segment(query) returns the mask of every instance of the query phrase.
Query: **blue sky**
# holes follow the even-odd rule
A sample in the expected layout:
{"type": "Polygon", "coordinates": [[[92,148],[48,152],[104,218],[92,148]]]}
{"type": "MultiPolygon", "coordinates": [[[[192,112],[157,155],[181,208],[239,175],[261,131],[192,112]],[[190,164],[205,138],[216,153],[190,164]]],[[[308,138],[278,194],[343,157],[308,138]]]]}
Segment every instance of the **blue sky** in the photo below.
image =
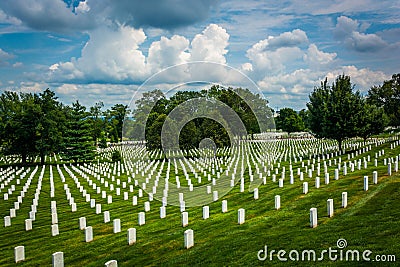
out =
{"type": "Polygon", "coordinates": [[[310,92],[326,77],[332,82],[336,76],[343,73],[350,76],[357,89],[365,93],[372,85],[378,85],[400,71],[400,1],[347,0],[315,1],[293,0],[289,1],[177,0],[119,0],[87,1],[67,0],[1,0],[0,5],[0,91],[39,92],[47,88],[55,91],[62,102],[69,104],[77,99],[88,107],[100,100],[107,106],[119,103],[128,104],[136,91],[157,88],[165,90],[188,80],[183,72],[170,70],[146,88],[140,86],[146,79],[170,66],[196,61],[204,61],[227,65],[236,69],[235,73],[224,73],[219,70],[210,68],[197,68],[195,80],[200,77],[205,81],[210,75],[210,81],[234,87],[247,85],[234,75],[242,73],[248,76],[269,101],[272,108],[291,107],[298,110],[304,108],[310,92]]]}

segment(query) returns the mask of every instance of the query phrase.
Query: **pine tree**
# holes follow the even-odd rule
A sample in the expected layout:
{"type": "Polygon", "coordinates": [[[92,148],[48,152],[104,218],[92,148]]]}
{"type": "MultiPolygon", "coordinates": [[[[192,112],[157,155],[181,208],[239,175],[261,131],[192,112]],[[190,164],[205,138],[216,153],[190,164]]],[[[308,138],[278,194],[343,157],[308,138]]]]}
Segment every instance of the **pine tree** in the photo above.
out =
{"type": "Polygon", "coordinates": [[[74,102],[68,113],[67,128],[65,135],[64,142],[64,159],[71,161],[78,162],[84,162],[93,160],[95,155],[95,148],[93,143],[93,139],[91,135],[90,122],[88,119],[88,114],[85,107],[81,105],[78,101],[74,102]]]}

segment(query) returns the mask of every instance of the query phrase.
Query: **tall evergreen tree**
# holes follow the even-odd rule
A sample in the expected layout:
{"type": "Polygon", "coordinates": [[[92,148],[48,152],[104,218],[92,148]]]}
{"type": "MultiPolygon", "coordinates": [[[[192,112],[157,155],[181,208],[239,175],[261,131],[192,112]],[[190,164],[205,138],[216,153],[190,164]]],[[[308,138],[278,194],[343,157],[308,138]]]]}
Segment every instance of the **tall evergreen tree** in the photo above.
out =
{"type": "Polygon", "coordinates": [[[36,143],[36,148],[40,156],[41,164],[44,164],[45,156],[53,153],[60,152],[62,144],[63,137],[63,133],[65,130],[65,125],[66,121],[65,115],[62,104],[58,102],[54,92],[53,92],[48,89],[46,89],[43,93],[39,94],[39,98],[38,102],[40,109],[38,124],[36,127],[37,138],[36,143]]]}
{"type": "Polygon", "coordinates": [[[86,111],[86,108],[76,101],[69,110],[67,116],[67,127],[65,136],[64,159],[71,161],[78,162],[90,161],[94,159],[95,153],[95,149],[93,139],[91,135],[91,125],[88,119],[89,115],[86,111]]]}

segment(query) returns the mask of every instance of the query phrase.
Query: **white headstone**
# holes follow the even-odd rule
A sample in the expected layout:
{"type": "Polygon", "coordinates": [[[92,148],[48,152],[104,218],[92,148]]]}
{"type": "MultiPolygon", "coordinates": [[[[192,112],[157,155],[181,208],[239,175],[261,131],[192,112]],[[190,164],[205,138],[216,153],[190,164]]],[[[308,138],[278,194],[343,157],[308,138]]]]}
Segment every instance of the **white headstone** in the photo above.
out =
{"type": "Polygon", "coordinates": [[[166,208],[167,207],[163,206],[161,207],[160,208],[160,218],[165,218],[166,216],[166,208]]]}
{"type": "Polygon", "coordinates": [[[213,201],[217,201],[218,199],[218,191],[213,191],[213,201]]]}
{"type": "Polygon", "coordinates": [[[282,179],[283,178],[279,179],[279,185],[277,185],[281,188],[282,188],[284,184],[284,180],[282,179]]]}
{"type": "Polygon", "coordinates": [[[64,267],[64,256],[63,252],[56,252],[52,254],[52,267],[64,267]]]}
{"type": "Polygon", "coordinates": [[[25,251],[24,246],[18,246],[14,248],[15,262],[17,263],[25,260],[25,251]]]}
{"type": "Polygon", "coordinates": [[[52,220],[52,224],[58,224],[58,218],[57,213],[53,213],[51,214],[52,220]]]}
{"type": "Polygon", "coordinates": [[[245,209],[242,208],[238,210],[238,224],[240,225],[244,223],[245,221],[245,209]]]}
{"type": "Polygon", "coordinates": [[[89,226],[85,228],[85,242],[91,242],[93,239],[93,230],[92,226],[89,226]]]}
{"type": "Polygon", "coordinates": [[[317,227],[317,208],[311,208],[310,211],[310,227],[313,228],[317,227]]]}
{"type": "Polygon", "coordinates": [[[308,182],[303,182],[303,194],[307,194],[308,192],[308,182]]]}
{"type": "Polygon", "coordinates": [[[121,232],[121,223],[120,219],[114,219],[113,222],[113,233],[117,233],[121,232]]]}
{"type": "Polygon", "coordinates": [[[254,198],[256,201],[259,197],[259,193],[258,188],[255,188],[253,192],[254,198]]]}
{"type": "Polygon", "coordinates": [[[150,210],[150,202],[148,201],[147,200],[144,204],[144,208],[145,212],[149,212],[150,210]]]}
{"type": "Polygon", "coordinates": [[[7,227],[11,226],[11,217],[9,216],[5,216],[4,219],[4,226],[7,227]]]}
{"type": "Polygon", "coordinates": [[[101,212],[102,207],[101,209],[101,204],[96,204],[96,214],[100,214],[102,211],[101,212]]]}
{"type": "Polygon", "coordinates": [[[364,182],[364,191],[368,191],[368,176],[364,176],[364,180],[363,178],[364,182]]]}
{"type": "Polygon", "coordinates": [[[330,181],[329,177],[330,179],[329,174],[330,173],[325,173],[325,184],[329,184],[330,181]]]}
{"type": "Polygon", "coordinates": [[[378,172],[377,171],[373,171],[373,183],[376,184],[378,183],[378,172]]]}
{"type": "Polygon", "coordinates": [[[185,206],[185,201],[180,201],[180,212],[184,212],[185,210],[186,204],[185,206]]]}
{"type": "Polygon", "coordinates": [[[86,227],[86,217],[80,217],[79,220],[79,226],[80,230],[84,230],[86,227]]]}
{"type": "Polygon", "coordinates": [[[189,229],[184,232],[184,246],[187,250],[188,249],[194,246],[194,234],[192,229],[189,229]]]}
{"type": "Polygon", "coordinates": [[[222,213],[224,213],[228,212],[228,205],[227,200],[223,200],[222,203],[222,213]]]}
{"type": "Polygon", "coordinates": [[[203,219],[208,219],[209,217],[209,206],[203,206],[202,211],[203,209],[203,219]]]}
{"type": "Polygon", "coordinates": [[[129,228],[127,232],[127,235],[128,245],[132,245],[132,244],[136,243],[136,228],[129,228]]]}
{"type": "Polygon", "coordinates": [[[137,197],[138,196],[133,196],[132,199],[132,205],[135,206],[138,204],[137,197]]]}
{"type": "Polygon", "coordinates": [[[51,225],[51,228],[52,236],[56,236],[59,235],[59,231],[58,224],[55,224],[51,225]]]}
{"type": "Polygon", "coordinates": [[[182,212],[182,227],[186,227],[188,224],[188,212],[182,212]]]}
{"type": "Polygon", "coordinates": [[[342,208],[346,208],[347,206],[347,192],[342,192],[342,208]]]}
{"type": "Polygon", "coordinates": [[[30,219],[26,219],[25,222],[25,230],[27,231],[32,230],[32,220],[30,219]]]}
{"type": "Polygon", "coordinates": [[[106,223],[110,222],[110,212],[108,211],[104,211],[103,216],[104,214],[104,223],[106,223]]]}
{"type": "Polygon", "coordinates": [[[145,212],[139,212],[138,217],[138,222],[139,226],[144,225],[145,223],[145,212]]]}
{"type": "Polygon", "coordinates": [[[278,210],[279,210],[281,206],[280,199],[280,195],[275,195],[275,209],[278,210]]]}
{"type": "Polygon", "coordinates": [[[320,187],[320,179],[321,178],[317,177],[315,179],[315,187],[318,188],[320,187]]]}
{"type": "Polygon", "coordinates": [[[327,202],[327,209],[328,217],[332,217],[334,214],[334,210],[333,199],[328,199],[327,202]]]}
{"type": "Polygon", "coordinates": [[[109,260],[111,261],[107,261],[105,264],[105,267],[118,267],[117,261],[115,260],[109,260]]]}

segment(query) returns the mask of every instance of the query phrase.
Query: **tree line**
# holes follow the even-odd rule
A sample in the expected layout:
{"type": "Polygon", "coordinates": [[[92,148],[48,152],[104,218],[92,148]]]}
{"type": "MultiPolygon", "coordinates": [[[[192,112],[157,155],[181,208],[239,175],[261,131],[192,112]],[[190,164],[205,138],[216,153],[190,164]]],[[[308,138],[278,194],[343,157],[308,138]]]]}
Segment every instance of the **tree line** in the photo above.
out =
{"type": "Polygon", "coordinates": [[[117,104],[106,110],[102,110],[104,106],[101,101],[88,109],[77,101],[71,105],[65,105],[60,102],[53,91],[47,89],[40,93],[20,93],[9,91],[3,92],[0,96],[0,152],[4,155],[17,155],[21,157],[22,163],[26,163],[38,156],[43,165],[45,157],[54,153],[61,155],[67,161],[81,162],[93,160],[95,155],[96,147],[106,147],[107,141],[114,142],[122,141],[122,126],[125,116],[129,111],[127,105],[117,104]]]}
{"type": "Polygon", "coordinates": [[[309,96],[309,101],[307,104],[307,109],[302,110],[298,113],[292,109],[288,108],[284,108],[280,110],[280,114],[276,119],[277,129],[281,129],[289,133],[301,131],[311,131],[316,137],[332,139],[336,140],[341,151],[342,149],[342,143],[344,139],[355,137],[361,137],[365,140],[373,135],[383,132],[384,128],[388,126],[396,127],[400,127],[400,74],[394,74],[390,80],[383,82],[383,85],[373,86],[368,92],[366,96],[362,96],[360,92],[354,90],[355,85],[351,83],[350,76],[342,75],[338,76],[334,82],[329,86],[326,78],[319,87],[315,87],[313,91],[309,96]]]}
{"type": "MultiPolygon", "coordinates": [[[[187,103],[194,99],[207,99],[207,101],[220,101],[236,113],[244,125],[247,134],[252,135],[268,128],[274,128],[271,110],[268,105],[268,101],[258,94],[252,93],[249,89],[237,88],[224,88],[217,85],[213,85],[208,90],[194,91],[179,91],[169,98],[169,99],[158,89],[144,93],[142,98],[136,100],[136,108],[133,112],[134,121],[127,122],[126,132],[128,139],[138,139],[145,138],[147,148],[153,150],[162,148],[162,128],[167,119],[172,120],[169,116],[170,112],[183,103],[187,103]],[[258,113],[263,115],[257,117],[258,113]]],[[[207,138],[211,138],[217,147],[229,146],[231,143],[228,132],[232,132],[239,135],[235,126],[229,125],[232,120],[230,122],[229,114],[223,114],[228,117],[221,121],[227,121],[226,126],[209,117],[211,115],[219,116],[219,115],[214,103],[213,108],[209,109],[204,107],[204,116],[198,116],[188,121],[180,131],[176,130],[179,135],[179,149],[189,149],[198,148],[201,141],[207,138]]],[[[185,116],[190,116],[195,112],[199,114],[198,110],[194,110],[200,108],[198,104],[194,104],[193,107],[186,107],[176,120],[185,120],[185,116]]]]}
{"type": "MultiPolygon", "coordinates": [[[[249,136],[275,127],[272,117],[272,111],[266,99],[243,88],[225,88],[213,85],[210,89],[198,91],[179,91],[168,99],[159,89],[144,93],[142,98],[138,99],[130,119],[125,119],[131,112],[126,105],[117,104],[106,110],[100,101],[88,109],[77,101],[70,105],[65,105],[60,102],[53,91],[47,89],[41,93],[20,93],[7,91],[0,94],[0,153],[4,155],[19,155],[24,163],[31,161],[39,155],[42,165],[47,155],[58,154],[68,161],[83,162],[95,159],[96,147],[106,147],[108,142],[121,142],[124,129],[124,137],[133,140],[146,140],[147,149],[161,149],[161,132],[170,112],[183,103],[196,98],[205,98],[210,101],[217,100],[223,103],[235,112],[242,122],[249,136]]],[[[366,139],[383,131],[386,126],[400,127],[400,74],[394,74],[390,80],[384,81],[382,85],[372,87],[365,97],[355,90],[349,76],[343,75],[338,76],[330,86],[326,79],[310,93],[306,109],[297,112],[289,108],[283,108],[275,121],[277,128],[288,132],[309,131],[319,138],[327,138],[337,140],[340,149],[344,139],[358,136],[366,139]]],[[[185,150],[199,147],[200,141],[211,138],[217,147],[228,146],[232,143],[227,130],[234,132],[238,130],[206,116],[199,116],[188,121],[181,130],[176,132],[179,136],[179,148],[185,150]]],[[[184,120],[195,111],[189,108],[178,119],[184,120]]],[[[205,110],[205,113],[215,111],[205,110]]]]}

